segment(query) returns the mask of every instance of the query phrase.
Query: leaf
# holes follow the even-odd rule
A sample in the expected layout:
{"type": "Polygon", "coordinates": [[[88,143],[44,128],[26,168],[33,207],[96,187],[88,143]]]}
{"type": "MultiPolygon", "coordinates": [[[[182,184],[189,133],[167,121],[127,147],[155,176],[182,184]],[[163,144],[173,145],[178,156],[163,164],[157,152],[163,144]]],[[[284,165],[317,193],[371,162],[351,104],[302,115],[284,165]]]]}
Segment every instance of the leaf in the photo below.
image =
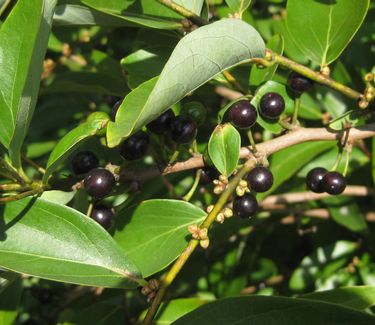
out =
{"type": "Polygon", "coordinates": [[[109,11],[100,11],[82,6],[78,5],[64,4],[57,6],[55,14],[53,18],[55,26],[76,26],[87,25],[112,26],[110,27],[122,26],[137,27],[142,26],[151,28],[171,30],[182,28],[182,24],[177,21],[162,19],[149,15],[127,12],[121,14],[116,14],[109,11]]]}
{"type": "Polygon", "coordinates": [[[315,99],[307,93],[304,93],[301,97],[301,101],[300,105],[299,116],[304,119],[311,120],[321,120],[323,115],[320,107],[315,99]]]}
{"type": "MultiPolygon", "coordinates": [[[[163,303],[160,308],[153,321],[153,325],[168,325],[173,323],[174,321],[188,313],[209,302],[210,300],[199,298],[182,298],[180,299],[176,299],[172,300],[167,303],[163,303]]],[[[140,320],[144,319],[146,312],[145,312],[140,316],[140,320]]]]}
{"type": "MultiPolygon", "coordinates": [[[[253,65],[251,69],[250,76],[249,85],[254,88],[259,87],[262,83],[272,79],[278,67],[275,63],[272,67],[259,69],[256,65],[253,65]]],[[[284,40],[282,36],[277,34],[275,35],[267,42],[266,47],[271,50],[275,53],[282,55],[284,48],[284,40]]]]}
{"type": "Polygon", "coordinates": [[[21,148],[29,126],[34,110],[39,89],[40,78],[42,71],[42,64],[46,50],[51,27],[52,17],[57,0],[37,0],[33,1],[25,0],[19,0],[2,25],[0,31],[0,62],[2,62],[0,66],[0,142],[8,149],[12,162],[16,168],[20,167],[20,156],[21,148]]]}
{"type": "Polygon", "coordinates": [[[330,214],[333,220],[339,224],[354,232],[363,233],[367,233],[369,230],[367,224],[363,215],[357,203],[351,199],[344,197],[330,197],[323,200],[328,206],[330,214]]]}
{"type": "Polygon", "coordinates": [[[334,244],[317,248],[311,255],[304,257],[299,267],[295,269],[289,281],[289,285],[292,290],[303,290],[313,285],[315,279],[331,275],[347,263],[352,254],[357,250],[357,243],[346,241],[338,241],[334,244]]]}
{"type": "Polygon", "coordinates": [[[204,220],[206,213],[190,203],[184,201],[156,199],[142,202],[139,206],[122,210],[117,217],[120,220],[126,218],[126,224],[122,230],[116,232],[114,238],[119,245],[126,251],[131,260],[135,262],[145,277],[152,275],[168,266],[174,260],[180,255],[187,244],[187,239],[190,235],[187,227],[192,224],[199,224],[204,220]]]}
{"type": "Polygon", "coordinates": [[[285,113],[292,113],[294,109],[294,101],[290,95],[287,86],[283,84],[270,80],[269,80],[258,89],[254,97],[251,101],[252,105],[257,108],[258,112],[257,123],[265,129],[275,134],[280,133],[283,129],[281,125],[279,125],[278,120],[273,120],[265,118],[260,114],[259,109],[259,104],[262,96],[269,92],[275,92],[279,94],[284,98],[285,104],[285,113]]]}
{"type": "Polygon", "coordinates": [[[98,10],[105,10],[121,14],[124,11],[136,1],[134,0],[81,0],[82,3],[87,5],[93,7],[98,10]]]}
{"type": "Polygon", "coordinates": [[[17,274],[11,273],[0,272],[0,324],[5,325],[13,325],[18,313],[18,309],[22,294],[23,290],[21,277],[17,274]]]}
{"type": "Polygon", "coordinates": [[[116,116],[116,122],[110,122],[108,126],[107,139],[109,147],[113,147],[119,144],[120,142],[165,111],[171,106],[221,72],[253,57],[264,57],[265,49],[263,41],[254,28],[238,19],[224,19],[202,27],[185,36],[177,45],[165,66],[158,80],[153,79],[142,84],[127,96],[125,98],[116,116]]]}
{"type": "Polygon", "coordinates": [[[120,61],[127,76],[128,82],[129,87],[133,89],[137,87],[144,82],[154,77],[158,76],[161,72],[172,50],[171,48],[167,47],[156,46],[154,47],[148,47],[144,49],[141,49],[129,55],[120,61]]]}
{"type": "Polygon", "coordinates": [[[190,11],[195,13],[196,15],[200,16],[204,2],[204,0],[175,0],[174,2],[181,5],[182,6],[190,11]]]}
{"type": "Polygon", "coordinates": [[[225,0],[225,1],[230,8],[236,13],[237,13],[241,16],[244,11],[249,7],[252,2],[252,0],[225,0]]]}
{"type": "Polygon", "coordinates": [[[332,303],[337,304],[359,310],[364,310],[374,305],[375,305],[375,287],[371,286],[355,286],[351,287],[344,287],[331,290],[323,291],[319,292],[315,292],[303,295],[298,298],[300,298],[319,301],[332,303]]]}
{"type": "Polygon", "coordinates": [[[280,185],[291,177],[300,169],[306,164],[310,162],[314,157],[331,148],[336,144],[332,141],[333,142],[323,141],[318,141],[316,142],[309,142],[298,144],[283,150],[272,155],[271,160],[271,165],[270,169],[274,177],[274,183],[270,191],[263,193],[258,194],[257,198],[261,199],[268,195],[272,192],[276,190],[280,185]]]}
{"type": "Polygon", "coordinates": [[[340,131],[350,126],[354,127],[364,123],[363,117],[362,119],[361,117],[363,116],[363,112],[358,109],[354,110],[352,110],[345,113],[341,116],[329,122],[329,128],[333,130],[340,131]]]}
{"type": "Polygon", "coordinates": [[[366,15],[370,1],[368,0],[359,0],[355,1],[349,0],[307,0],[303,1],[297,0],[289,0],[287,3],[287,27],[291,36],[298,46],[309,59],[318,64],[323,65],[327,65],[338,58],[359,29],[366,15]]]}
{"type": "Polygon", "coordinates": [[[140,275],[136,267],[116,244],[108,233],[98,224],[91,219],[73,209],[41,199],[27,198],[12,202],[3,207],[3,221],[0,225],[0,266],[13,271],[52,280],[92,286],[123,288],[135,288],[140,279],[140,275]]]}
{"type": "Polygon", "coordinates": [[[211,135],[208,145],[208,151],[210,159],[218,171],[223,175],[229,177],[233,172],[237,166],[239,159],[240,155],[241,141],[241,137],[239,133],[230,123],[225,123],[227,124],[217,126],[211,135]]]}
{"type": "Polygon", "coordinates": [[[243,324],[260,325],[280,324],[297,325],[335,324],[358,325],[369,325],[375,323],[375,317],[371,315],[337,305],[309,300],[280,297],[254,296],[248,296],[246,297],[239,297],[222,299],[207,304],[184,316],[173,323],[175,325],[200,324],[211,325],[222,324],[229,325],[234,324],[239,325],[243,324]]]}
{"type": "Polygon", "coordinates": [[[86,140],[88,140],[88,138],[97,134],[104,128],[108,121],[109,120],[104,120],[99,119],[92,121],[83,123],[69,132],[59,141],[50,155],[47,164],[45,173],[42,181],[46,182],[49,177],[66,158],[80,145],[86,140]]]}

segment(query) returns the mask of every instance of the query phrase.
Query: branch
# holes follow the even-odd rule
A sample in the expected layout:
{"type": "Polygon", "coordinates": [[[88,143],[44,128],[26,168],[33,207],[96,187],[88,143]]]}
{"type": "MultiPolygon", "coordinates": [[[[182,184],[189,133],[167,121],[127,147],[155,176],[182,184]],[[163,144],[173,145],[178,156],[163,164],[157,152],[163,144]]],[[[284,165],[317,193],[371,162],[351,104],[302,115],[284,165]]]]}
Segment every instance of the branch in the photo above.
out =
{"type": "MultiPolygon", "coordinates": [[[[162,279],[160,287],[149,309],[143,322],[144,325],[150,325],[157,311],[166,291],[193,252],[198,245],[199,240],[195,239],[191,239],[186,248],[176,261],[163,279],[162,279]]],[[[235,190],[240,181],[251,169],[255,167],[255,159],[249,159],[240,170],[228,184],[224,192],[222,193],[211,212],[207,216],[201,225],[199,229],[209,229],[213,222],[215,221],[216,217],[221,211],[235,190]]]]}
{"type": "MultiPolygon", "coordinates": [[[[328,197],[330,197],[330,195],[326,193],[315,193],[308,191],[304,192],[300,192],[292,193],[280,194],[269,196],[263,200],[260,204],[264,209],[271,209],[277,205],[282,204],[293,204],[301,202],[306,202],[318,200],[328,197]]],[[[345,190],[341,195],[348,196],[370,196],[375,194],[375,189],[373,188],[362,186],[347,186],[345,190]]]]}
{"type": "Polygon", "coordinates": [[[172,10],[184,17],[190,20],[190,21],[196,25],[201,26],[208,24],[208,21],[197,15],[193,12],[183,7],[171,0],[155,0],[158,2],[172,10]]]}
{"type": "MultiPolygon", "coordinates": [[[[339,140],[342,133],[324,128],[299,128],[284,135],[262,143],[257,144],[257,150],[267,156],[294,145],[306,142],[315,141],[332,141],[339,140]]],[[[141,171],[127,170],[122,171],[120,176],[122,180],[130,180],[143,181],[157,176],[162,174],[165,175],[182,171],[200,168],[204,167],[205,164],[202,155],[197,155],[183,162],[178,162],[165,168],[161,171],[156,167],[141,171]]],[[[364,126],[350,129],[348,140],[353,141],[367,138],[375,136],[375,123],[364,126]]],[[[240,158],[249,158],[253,156],[249,148],[243,147],[240,154],[240,158]]]]}

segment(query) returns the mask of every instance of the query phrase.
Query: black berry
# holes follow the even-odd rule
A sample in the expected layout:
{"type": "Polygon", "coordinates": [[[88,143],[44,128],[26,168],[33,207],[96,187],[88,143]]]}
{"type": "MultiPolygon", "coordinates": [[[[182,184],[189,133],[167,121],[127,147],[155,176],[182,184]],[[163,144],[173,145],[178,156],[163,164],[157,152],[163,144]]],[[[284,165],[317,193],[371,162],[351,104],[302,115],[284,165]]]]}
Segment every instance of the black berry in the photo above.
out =
{"type": "Polygon", "coordinates": [[[97,157],[93,152],[89,151],[81,151],[74,155],[74,156],[72,160],[72,168],[75,174],[79,175],[80,174],[84,174],[95,168],[99,167],[99,161],[97,157]]]}
{"type": "Polygon", "coordinates": [[[244,194],[246,195],[240,197],[236,197],[234,201],[233,202],[233,214],[236,216],[243,218],[249,218],[255,215],[258,209],[258,204],[256,199],[253,195],[249,193],[250,194],[244,194]]]}
{"type": "Polygon", "coordinates": [[[206,185],[211,183],[214,179],[218,179],[219,175],[219,173],[216,169],[212,167],[207,166],[203,168],[201,173],[200,182],[201,185],[206,185]]]}
{"type": "Polygon", "coordinates": [[[123,142],[120,146],[120,153],[122,157],[128,160],[135,160],[143,157],[147,152],[149,141],[149,137],[145,132],[139,131],[131,136],[123,142]]]}
{"type": "Polygon", "coordinates": [[[229,118],[233,125],[239,128],[248,128],[254,125],[256,121],[257,117],[257,112],[255,107],[247,100],[242,100],[238,102],[237,102],[232,106],[231,107],[229,111],[229,118]]]}
{"type": "Polygon", "coordinates": [[[88,194],[96,198],[102,198],[110,194],[115,184],[115,178],[111,172],[103,168],[97,168],[90,171],[86,177],[84,181],[84,186],[88,194]]]}
{"type": "Polygon", "coordinates": [[[109,229],[113,226],[114,222],[115,215],[111,209],[103,205],[98,205],[100,206],[95,206],[92,212],[91,218],[101,225],[104,228],[108,230],[109,229]]]}
{"type": "Polygon", "coordinates": [[[337,195],[342,193],[345,190],[346,186],[346,181],[345,177],[341,174],[337,172],[329,172],[323,177],[322,182],[322,189],[329,194],[333,195],[337,195]]]}
{"type": "Polygon", "coordinates": [[[197,134],[197,125],[196,123],[191,117],[187,116],[177,116],[171,123],[170,130],[171,136],[174,141],[179,144],[188,144],[192,142],[195,138],[197,134]]]}
{"type": "Polygon", "coordinates": [[[111,115],[112,120],[115,121],[116,115],[118,111],[118,110],[121,105],[123,101],[123,99],[118,100],[114,105],[113,104],[111,115]]]}
{"type": "Polygon", "coordinates": [[[322,180],[327,173],[328,171],[324,168],[320,167],[316,167],[309,171],[309,172],[306,177],[306,182],[307,188],[313,192],[318,193],[322,193],[325,191],[322,186],[322,180]]]}
{"type": "Polygon", "coordinates": [[[174,112],[170,109],[169,109],[161,115],[159,117],[148,124],[147,125],[147,129],[153,133],[160,135],[164,133],[168,130],[169,130],[171,122],[175,117],[174,112]]]}
{"type": "Polygon", "coordinates": [[[282,96],[276,93],[272,92],[264,94],[260,101],[260,107],[259,105],[260,113],[265,117],[271,119],[278,119],[279,117],[283,112],[285,108],[285,102],[282,96]]]}
{"type": "Polygon", "coordinates": [[[272,186],[273,184],[273,176],[269,169],[268,169],[264,167],[255,167],[255,168],[251,170],[247,177],[248,182],[252,190],[253,190],[260,193],[268,191],[272,186]]]}
{"type": "Polygon", "coordinates": [[[298,95],[300,95],[304,92],[310,90],[313,86],[313,81],[297,73],[293,72],[289,75],[288,82],[288,84],[291,89],[298,95]]]}

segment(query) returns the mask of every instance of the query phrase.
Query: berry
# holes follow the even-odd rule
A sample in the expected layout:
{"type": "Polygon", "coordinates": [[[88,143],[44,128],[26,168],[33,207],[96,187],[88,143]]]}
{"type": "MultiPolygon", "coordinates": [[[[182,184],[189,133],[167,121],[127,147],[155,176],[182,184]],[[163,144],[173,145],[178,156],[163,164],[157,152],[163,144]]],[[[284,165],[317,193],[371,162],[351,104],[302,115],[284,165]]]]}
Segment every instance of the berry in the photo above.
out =
{"type": "Polygon", "coordinates": [[[264,94],[260,101],[260,107],[259,105],[260,113],[265,117],[271,119],[278,119],[279,117],[283,112],[285,108],[285,104],[284,100],[282,96],[276,93],[272,92],[264,94]]]}
{"type": "Polygon", "coordinates": [[[199,126],[204,124],[205,121],[207,116],[207,111],[204,105],[199,102],[195,101],[185,103],[182,108],[182,112],[186,115],[190,116],[199,126]]]}
{"type": "Polygon", "coordinates": [[[209,166],[205,166],[207,167],[202,168],[201,176],[200,178],[200,182],[198,182],[202,185],[206,185],[211,183],[214,179],[218,179],[219,175],[219,172],[214,168],[209,166]]]}
{"type": "Polygon", "coordinates": [[[268,169],[264,167],[255,167],[255,168],[251,170],[247,177],[248,182],[252,190],[253,190],[260,193],[268,191],[272,186],[273,184],[273,176],[269,169],[268,169]]]}
{"type": "Polygon", "coordinates": [[[341,174],[337,172],[329,172],[323,177],[322,182],[322,189],[329,194],[333,195],[337,195],[342,193],[345,190],[346,186],[346,181],[345,177],[341,174]]]}
{"type": "Polygon", "coordinates": [[[145,132],[139,131],[131,136],[122,143],[120,147],[120,153],[122,157],[128,160],[135,160],[141,158],[147,153],[149,141],[149,137],[145,132]]]}
{"type": "Polygon", "coordinates": [[[123,101],[123,99],[118,100],[114,105],[113,104],[111,115],[112,120],[115,121],[116,115],[118,111],[118,110],[121,105],[123,101]]]}
{"type": "Polygon", "coordinates": [[[322,186],[322,180],[327,173],[328,171],[324,168],[320,167],[316,167],[309,171],[309,172],[306,177],[306,182],[307,188],[313,192],[318,193],[323,193],[324,191],[323,187],[322,186]]]}
{"type": "Polygon", "coordinates": [[[244,194],[246,195],[240,197],[236,197],[233,203],[233,211],[234,215],[243,218],[249,218],[255,215],[258,209],[258,204],[256,199],[253,195],[249,193],[250,194],[244,194]]]}
{"type": "Polygon", "coordinates": [[[72,168],[75,174],[80,175],[78,174],[83,174],[87,173],[91,170],[98,167],[99,165],[99,161],[97,157],[93,152],[89,151],[81,151],[76,154],[75,155],[72,160],[72,168]]]}
{"type": "Polygon", "coordinates": [[[92,212],[91,218],[101,225],[104,229],[108,230],[109,229],[113,226],[115,216],[112,210],[112,209],[109,208],[103,205],[97,205],[99,206],[95,206],[92,212]]]}
{"type": "Polygon", "coordinates": [[[84,181],[84,186],[88,194],[96,198],[102,198],[110,194],[115,184],[115,178],[111,172],[103,168],[97,168],[90,171],[86,177],[84,181]]]}
{"type": "Polygon", "coordinates": [[[187,116],[178,116],[171,122],[170,131],[172,138],[176,143],[181,144],[188,144],[192,142],[195,138],[197,134],[197,125],[196,123],[191,117],[187,116]]]}
{"type": "Polygon", "coordinates": [[[160,135],[166,132],[170,127],[170,125],[172,121],[175,117],[174,112],[170,109],[169,109],[161,115],[159,117],[148,124],[147,125],[147,129],[153,133],[160,135]]]}
{"type": "Polygon", "coordinates": [[[257,113],[256,109],[249,101],[245,100],[241,100],[232,105],[229,111],[229,118],[235,127],[242,128],[248,128],[254,125],[256,121],[257,117],[257,113]]]}
{"type": "Polygon", "coordinates": [[[304,92],[310,90],[313,86],[313,81],[297,73],[293,72],[289,75],[288,82],[288,84],[291,89],[298,95],[300,95],[304,92]]]}

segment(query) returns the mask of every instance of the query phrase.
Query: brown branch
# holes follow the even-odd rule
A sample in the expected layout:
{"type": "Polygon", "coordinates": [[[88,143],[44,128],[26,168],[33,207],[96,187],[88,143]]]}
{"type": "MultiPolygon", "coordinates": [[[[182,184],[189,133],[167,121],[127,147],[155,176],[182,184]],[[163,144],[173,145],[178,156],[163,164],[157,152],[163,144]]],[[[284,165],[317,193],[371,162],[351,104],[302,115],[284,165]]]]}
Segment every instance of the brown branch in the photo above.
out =
{"type": "MultiPolygon", "coordinates": [[[[308,191],[305,192],[300,192],[292,193],[280,194],[269,196],[263,200],[260,204],[262,208],[267,209],[271,209],[276,206],[282,204],[293,204],[301,202],[306,202],[318,200],[331,196],[326,193],[315,193],[308,191]]],[[[350,196],[370,196],[375,194],[375,189],[363,186],[347,186],[345,190],[341,195],[350,196]]]]}
{"type": "MultiPolygon", "coordinates": [[[[334,141],[340,139],[341,135],[341,132],[334,131],[327,128],[299,128],[286,134],[265,142],[257,144],[257,150],[267,156],[294,145],[306,142],[317,141],[334,141]]],[[[182,162],[178,162],[165,168],[161,171],[156,167],[148,169],[143,171],[125,170],[121,172],[121,180],[132,180],[143,181],[157,176],[163,173],[163,175],[194,169],[201,168],[205,165],[202,155],[198,155],[182,162]]],[[[353,141],[367,138],[375,136],[375,123],[360,127],[352,128],[350,131],[348,140],[353,141]]],[[[241,158],[248,158],[253,155],[248,147],[242,147],[240,155],[241,158]]]]}

